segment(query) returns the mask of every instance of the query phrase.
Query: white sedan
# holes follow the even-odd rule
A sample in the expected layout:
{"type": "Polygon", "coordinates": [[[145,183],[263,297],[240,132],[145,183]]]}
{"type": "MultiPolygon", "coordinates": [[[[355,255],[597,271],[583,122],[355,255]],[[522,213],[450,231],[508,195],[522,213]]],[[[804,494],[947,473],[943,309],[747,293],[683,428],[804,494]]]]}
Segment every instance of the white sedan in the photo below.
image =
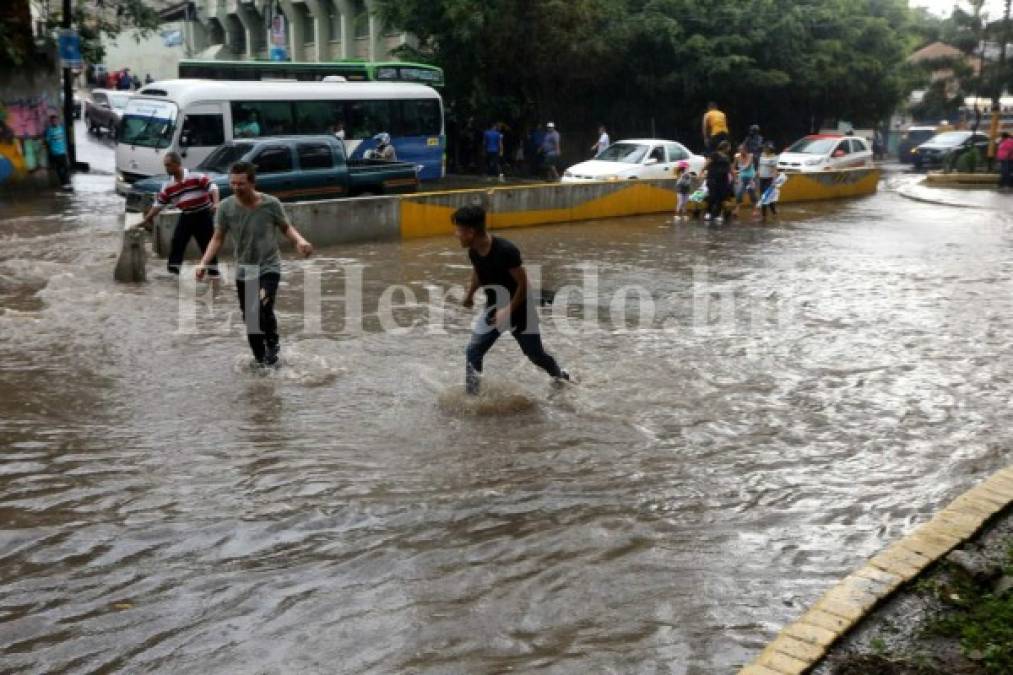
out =
{"type": "Polygon", "coordinates": [[[874,166],[873,154],[866,140],[860,137],[831,134],[820,134],[803,137],[779,155],[777,167],[780,171],[791,172],[816,172],[854,168],[870,168],[874,166]]]}
{"type": "Polygon", "coordinates": [[[675,176],[675,167],[678,162],[685,161],[689,164],[689,171],[698,175],[702,172],[706,159],[689,151],[686,147],[675,141],[655,139],[630,139],[616,142],[598,154],[594,159],[571,166],[563,173],[562,182],[578,182],[612,180],[668,178],[675,176]]]}

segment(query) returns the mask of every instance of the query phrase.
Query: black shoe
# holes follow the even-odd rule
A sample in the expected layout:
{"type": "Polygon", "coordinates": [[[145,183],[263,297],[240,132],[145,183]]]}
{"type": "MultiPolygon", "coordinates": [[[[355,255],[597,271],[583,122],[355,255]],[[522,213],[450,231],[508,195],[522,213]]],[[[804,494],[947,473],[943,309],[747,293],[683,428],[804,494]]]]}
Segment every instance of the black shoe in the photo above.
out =
{"type": "Polygon", "coordinates": [[[576,380],[571,376],[569,372],[562,368],[559,376],[553,378],[553,384],[559,386],[563,386],[564,383],[575,384],[576,380]]]}

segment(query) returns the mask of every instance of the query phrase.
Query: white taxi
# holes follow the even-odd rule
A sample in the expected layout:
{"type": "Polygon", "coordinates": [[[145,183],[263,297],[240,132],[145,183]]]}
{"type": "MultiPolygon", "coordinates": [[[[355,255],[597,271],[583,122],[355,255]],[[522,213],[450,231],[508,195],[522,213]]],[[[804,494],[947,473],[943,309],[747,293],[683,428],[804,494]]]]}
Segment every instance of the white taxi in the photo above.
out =
{"type": "Polygon", "coordinates": [[[592,159],[569,167],[563,174],[562,182],[579,182],[613,180],[668,178],[675,176],[675,167],[678,162],[684,161],[689,164],[689,171],[697,174],[701,172],[706,162],[704,157],[694,154],[678,142],[660,139],[633,139],[619,141],[611,145],[592,159]]]}
{"type": "Polygon", "coordinates": [[[838,170],[850,168],[870,168],[874,166],[872,151],[868,142],[861,137],[832,134],[819,134],[806,136],[795,143],[779,155],[777,167],[782,172],[817,172],[838,170]]]}

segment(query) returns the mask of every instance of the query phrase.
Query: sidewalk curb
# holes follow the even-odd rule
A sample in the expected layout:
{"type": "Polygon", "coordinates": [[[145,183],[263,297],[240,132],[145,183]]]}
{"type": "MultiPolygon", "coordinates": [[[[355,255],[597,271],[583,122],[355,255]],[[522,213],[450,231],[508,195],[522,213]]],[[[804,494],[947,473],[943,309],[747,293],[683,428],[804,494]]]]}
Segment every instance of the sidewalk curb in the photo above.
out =
{"type": "Polygon", "coordinates": [[[876,606],[941,558],[976,534],[987,521],[1013,503],[1013,464],[999,471],[955,499],[928,522],[871,558],[866,565],[849,575],[829,590],[804,614],[795,622],[785,627],[754,661],[741,669],[738,675],[800,675],[818,664],[832,644],[850,630],[876,606]]]}
{"type": "Polygon", "coordinates": [[[928,204],[958,208],[979,209],[994,210],[987,206],[964,203],[931,198],[914,194],[904,188],[896,189],[896,193],[902,197],[910,200],[928,204]]]}

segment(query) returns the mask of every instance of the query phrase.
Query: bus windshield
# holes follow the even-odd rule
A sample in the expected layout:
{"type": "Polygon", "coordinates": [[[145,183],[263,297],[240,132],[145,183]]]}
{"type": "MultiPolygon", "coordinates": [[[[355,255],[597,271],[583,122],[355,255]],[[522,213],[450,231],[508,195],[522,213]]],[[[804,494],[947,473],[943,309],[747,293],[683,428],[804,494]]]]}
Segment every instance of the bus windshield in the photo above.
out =
{"type": "Polygon", "coordinates": [[[140,99],[132,99],[127,106],[118,131],[117,141],[123,144],[161,149],[169,147],[174,132],[177,109],[175,105],[169,102],[140,99]]]}

